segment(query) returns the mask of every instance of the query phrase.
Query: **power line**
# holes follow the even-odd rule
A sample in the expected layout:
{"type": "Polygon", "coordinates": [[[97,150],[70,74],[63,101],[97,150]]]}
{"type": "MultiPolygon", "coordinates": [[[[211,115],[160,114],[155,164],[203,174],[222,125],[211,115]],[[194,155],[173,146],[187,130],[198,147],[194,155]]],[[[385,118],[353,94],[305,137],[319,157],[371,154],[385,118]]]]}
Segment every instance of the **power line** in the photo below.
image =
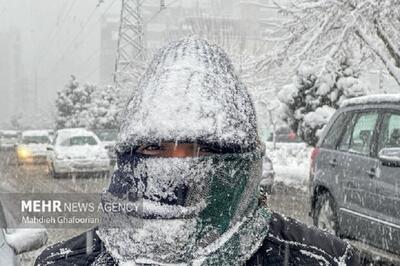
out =
{"type": "MultiPolygon", "coordinates": [[[[56,62],[50,70],[48,77],[43,81],[46,82],[49,80],[52,75],[50,75],[59,64],[63,61],[64,61],[64,57],[71,47],[71,45],[75,44],[76,42],[77,37],[83,32],[85,27],[86,27],[93,16],[95,11],[98,6],[94,9],[84,25],[78,33],[76,34],[74,39],[67,46],[67,47],[62,54],[57,60],[56,62]]],[[[91,25],[90,28],[91,28],[96,25],[97,25],[98,20],[99,22],[102,18],[111,8],[116,2],[116,0],[113,0],[107,7],[96,22],[91,25]]],[[[80,42],[80,43],[77,48],[79,47],[88,36],[90,36],[90,33],[84,37],[80,42]]],[[[88,62],[96,53],[95,51],[93,54],[83,61],[86,63],[86,59],[88,62]]],[[[71,53],[75,53],[78,49],[76,49],[71,53]]],[[[99,48],[97,52],[101,52],[99,48]]],[[[90,32],[93,33],[94,31],[90,32]]]]}
{"type": "Polygon", "coordinates": [[[63,61],[63,59],[66,54],[73,45],[78,37],[84,30],[88,23],[92,18],[95,13],[97,7],[95,7],[89,16],[89,17],[81,28],[81,30],[76,34],[72,40],[67,46],[67,47],[59,58],[56,62],[51,69],[53,69],[58,66],[59,62],[63,61]]]}
{"type": "MultiPolygon", "coordinates": [[[[84,31],[85,28],[88,24],[90,20],[93,16],[96,10],[97,6],[96,7],[89,16],[88,20],[86,22],[79,32],[76,35],[73,39],[67,46],[67,47],[64,52],[56,63],[51,69],[54,69],[63,59],[66,54],[73,46],[73,44],[76,44],[76,40],[80,34],[84,31]]],[[[99,18],[98,21],[100,21],[101,17],[104,16],[113,5],[116,1],[117,0],[113,0],[110,4],[102,14],[99,18]]],[[[81,40],[79,46],[78,44],[78,48],[83,42],[90,34],[90,33],[87,35],[81,40]]],[[[96,25],[96,23],[95,23],[90,26],[92,27],[96,25]]],[[[93,33],[93,32],[94,31],[90,32],[93,33]]],[[[77,49],[74,50],[77,51],[77,49]]]]}
{"type": "MultiPolygon", "coordinates": [[[[160,10],[156,12],[147,20],[143,23],[143,26],[145,26],[151,22],[155,17],[165,9],[173,4],[179,0],[174,0],[164,6],[160,10]]],[[[80,65],[85,65],[97,55],[101,52],[101,48],[98,48],[92,53],[87,57],[84,59],[80,65]]],[[[82,80],[89,77],[95,73],[95,72],[100,70],[100,66],[95,66],[97,67],[93,68],[88,72],[81,77],[82,80]]],[[[116,1],[117,0],[114,0],[114,1],[110,3],[102,14],[99,18],[99,20],[106,14],[116,1]]],[[[57,67],[59,63],[63,61],[64,56],[68,49],[66,49],[63,54],[60,58],[56,63],[53,68],[50,68],[51,71],[54,71],[55,67],[57,67]]],[[[79,47],[83,42],[90,34],[87,34],[80,42],[79,47]]],[[[50,74],[49,77],[44,81],[46,81],[50,78],[50,74]]],[[[97,23],[95,23],[90,26],[93,26],[97,23]]],[[[77,50],[76,48],[74,52],[78,51],[77,50]]]]}
{"type": "MultiPolygon", "coordinates": [[[[117,53],[115,66],[114,81],[116,85],[121,88],[131,88],[138,80],[140,75],[144,68],[144,63],[146,59],[144,43],[144,26],[154,19],[160,12],[166,8],[165,1],[163,0],[160,1],[160,10],[151,16],[149,20],[144,22],[142,12],[144,0],[122,0],[122,5],[120,19],[120,23],[117,47],[117,53]]],[[[170,5],[176,1],[174,1],[168,5],[170,5]]]]}
{"type": "Polygon", "coordinates": [[[70,16],[72,9],[77,2],[77,0],[71,2],[67,0],[65,0],[64,4],[61,11],[67,11],[63,14],[59,14],[61,15],[57,16],[58,18],[61,21],[60,25],[57,21],[56,25],[51,34],[49,34],[50,38],[45,38],[45,41],[47,44],[43,51],[40,55],[37,60],[41,60],[37,62],[37,67],[39,68],[41,63],[43,62],[44,56],[47,53],[49,53],[49,50],[48,50],[56,39],[57,35],[61,32],[61,29],[65,24],[67,20],[70,16]],[[67,3],[70,3],[69,7],[65,8],[67,3]],[[63,16],[62,20],[59,18],[63,16]],[[46,40],[50,40],[47,43],[46,40]]]}
{"type": "MultiPolygon", "coordinates": [[[[158,14],[159,14],[165,9],[173,4],[179,0],[174,0],[172,1],[166,5],[165,4],[164,2],[160,2],[160,10],[156,12],[147,20],[143,23],[142,22],[142,27],[144,27],[147,25],[156,18],[158,14]]],[[[96,71],[100,70],[100,66],[96,66],[95,68],[91,70],[87,75],[82,76],[82,79],[86,79],[84,78],[89,77],[96,71]]],[[[136,15],[138,11],[133,9],[134,5],[128,7],[129,11],[133,13],[133,15],[136,15]]],[[[129,29],[132,30],[132,28],[133,24],[129,24],[129,19],[128,21],[125,15],[124,19],[125,23],[128,23],[129,29]]],[[[129,45],[130,42],[132,45],[132,38],[127,44],[123,44],[119,43],[118,46],[129,45]]],[[[123,51],[121,54],[125,55],[125,60],[126,58],[126,54],[129,52],[123,51]]],[[[138,4],[142,5],[144,3],[137,0],[136,4],[138,4]]],[[[121,79],[128,78],[124,72],[124,77],[121,77],[121,79]]],[[[142,31],[141,36],[143,36],[143,32],[142,31]]],[[[120,66],[124,68],[127,66],[120,66]]],[[[125,2],[126,4],[126,0],[122,2],[124,3],[125,2]]],[[[125,69],[124,71],[130,71],[125,69]]],[[[122,26],[124,25],[120,25],[120,27],[122,26]]],[[[115,60],[118,61],[118,60],[119,59],[115,60]]],[[[88,56],[91,57],[93,56],[88,56]]],[[[85,62],[86,64],[86,59],[85,62]]],[[[128,77],[131,78],[133,77],[128,77]]]]}

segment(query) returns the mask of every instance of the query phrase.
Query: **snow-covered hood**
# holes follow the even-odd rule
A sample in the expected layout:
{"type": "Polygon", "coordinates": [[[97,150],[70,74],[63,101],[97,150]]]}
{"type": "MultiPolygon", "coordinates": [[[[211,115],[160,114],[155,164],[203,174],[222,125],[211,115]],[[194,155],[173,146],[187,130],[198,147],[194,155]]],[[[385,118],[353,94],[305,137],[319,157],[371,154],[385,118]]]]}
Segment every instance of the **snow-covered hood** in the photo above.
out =
{"type": "Polygon", "coordinates": [[[237,78],[231,61],[222,49],[203,40],[194,38],[190,38],[175,42],[159,51],[155,56],[137,88],[132,89],[133,95],[128,104],[122,120],[119,139],[120,144],[135,145],[146,142],[157,142],[161,140],[187,141],[200,140],[217,143],[239,145],[243,148],[250,148],[255,146],[257,142],[256,121],[255,113],[252,102],[246,88],[237,78]]]}
{"type": "Polygon", "coordinates": [[[105,158],[108,156],[106,150],[100,145],[79,145],[81,146],[76,145],[78,146],[66,147],[62,146],[56,147],[56,152],[57,156],[62,157],[66,159],[96,159],[105,158]]]}

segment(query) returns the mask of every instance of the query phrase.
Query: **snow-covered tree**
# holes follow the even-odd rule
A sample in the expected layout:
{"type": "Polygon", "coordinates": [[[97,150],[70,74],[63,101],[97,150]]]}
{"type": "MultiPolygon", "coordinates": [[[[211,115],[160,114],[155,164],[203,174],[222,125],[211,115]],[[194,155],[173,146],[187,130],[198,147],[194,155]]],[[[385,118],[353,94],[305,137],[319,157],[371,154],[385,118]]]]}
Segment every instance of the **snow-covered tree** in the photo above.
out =
{"type": "Polygon", "coordinates": [[[13,129],[20,130],[22,127],[21,123],[22,115],[23,114],[19,113],[17,114],[13,114],[10,118],[10,124],[13,129]]]}
{"type": "Polygon", "coordinates": [[[123,97],[119,89],[113,86],[106,86],[102,87],[91,84],[87,84],[81,85],[73,75],[71,79],[63,90],[59,91],[56,101],[56,128],[81,127],[92,129],[114,129],[119,127],[119,117],[125,104],[123,97]]]}
{"type": "Polygon", "coordinates": [[[279,95],[279,100],[285,104],[284,122],[285,120],[293,131],[297,133],[305,142],[311,145],[315,145],[318,140],[317,132],[326,124],[333,113],[344,99],[364,95],[366,90],[366,85],[361,82],[358,78],[360,73],[354,63],[348,57],[344,57],[340,62],[340,68],[334,72],[326,72],[318,77],[319,67],[311,64],[303,64],[298,68],[296,76],[293,83],[285,86],[279,95]]]}
{"type": "Polygon", "coordinates": [[[56,105],[57,114],[56,117],[56,128],[81,127],[86,127],[90,124],[92,119],[89,111],[91,104],[92,99],[92,95],[95,90],[95,86],[90,84],[80,85],[77,79],[72,75],[71,78],[67,85],[60,91],[57,92],[56,105]]]}
{"type": "Polygon", "coordinates": [[[90,112],[91,122],[89,127],[92,129],[114,129],[119,127],[119,118],[124,106],[125,101],[122,101],[120,91],[117,87],[113,86],[104,86],[106,87],[101,87],[96,90],[89,109],[90,112]]]}
{"type": "Polygon", "coordinates": [[[289,0],[286,6],[278,4],[282,14],[287,15],[288,20],[279,30],[283,44],[280,55],[290,60],[293,64],[298,66],[305,61],[311,61],[319,65],[319,73],[325,72],[330,65],[338,66],[338,55],[344,46],[360,49],[363,53],[367,52],[380,59],[395,81],[400,85],[400,0],[383,0],[379,1],[361,0],[289,0]]]}

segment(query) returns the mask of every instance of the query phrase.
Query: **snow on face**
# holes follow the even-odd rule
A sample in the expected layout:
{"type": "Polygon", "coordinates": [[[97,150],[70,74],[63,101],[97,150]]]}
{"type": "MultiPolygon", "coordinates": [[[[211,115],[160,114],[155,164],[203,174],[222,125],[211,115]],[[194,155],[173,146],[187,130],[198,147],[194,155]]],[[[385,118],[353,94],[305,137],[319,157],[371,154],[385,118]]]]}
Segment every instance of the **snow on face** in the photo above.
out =
{"type": "MultiPolygon", "coordinates": [[[[153,218],[143,220],[136,215],[121,213],[107,213],[104,217],[98,233],[110,253],[122,263],[130,260],[147,259],[164,262],[188,261],[196,246],[196,239],[195,234],[199,226],[197,216],[206,206],[205,202],[207,181],[212,170],[210,159],[200,163],[199,158],[148,158],[139,162],[132,173],[131,180],[136,182],[129,190],[136,195],[143,195],[144,198],[135,198],[133,203],[138,205],[137,209],[141,212],[140,216],[153,218]],[[179,200],[174,190],[182,186],[190,187],[190,195],[180,204],[172,204],[172,202],[179,200]]],[[[133,200],[132,193],[128,193],[131,197],[122,199],[109,194],[104,194],[102,199],[106,202],[125,202],[129,200],[133,200]]],[[[124,175],[129,175],[129,166],[124,169],[124,175]]]]}
{"type": "Polygon", "coordinates": [[[124,143],[137,144],[162,140],[177,140],[186,141],[201,140],[226,144],[238,144],[245,148],[254,146],[257,138],[255,112],[249,94],[234,72],[232,64],[225,53],[220,48],[200,39],[189,38],[171,44],[158,52],[140,82],[127,106],[123,119],[120,134],[120,142],[124,143]]]}
{"type": "Polygon", "coordinates": [[[173,263],[191,260],[194,253],[200,246],[204,247],[216,241],[233,226],[252,214],[257,204],[256,200],[261,174],[261,156],[260,151],[247,152],[249,153],[216,155],[200,157],[174,158],[148,158],[129,156],[130,160],[126,162],[119,161],[119,170],[114,173],[109,188],[102,196],[102,201],[133,205],[133,209],[126,211],[104,213],[99,230],[99,235],[108,250],[114,257],[123,261],[135,260],[143,258],[165,263],[173,263]]]}

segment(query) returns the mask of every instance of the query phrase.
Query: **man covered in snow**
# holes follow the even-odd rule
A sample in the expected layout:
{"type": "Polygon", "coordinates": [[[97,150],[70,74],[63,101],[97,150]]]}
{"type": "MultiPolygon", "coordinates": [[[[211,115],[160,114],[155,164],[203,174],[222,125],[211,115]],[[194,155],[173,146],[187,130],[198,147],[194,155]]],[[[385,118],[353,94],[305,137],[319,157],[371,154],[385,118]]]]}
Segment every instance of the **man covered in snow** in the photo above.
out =
{"type": "Polygon", "coordinates": [[[130,100],[124,113],[118,145],[118,167],[107,190],[103,194],[102,201],[123,204],[130,203],[137,207],[123,212],[106,212],[98,228],[69,240],[47,248],[36,261],[37,265],[264,265],[358,265],[358,257],[352,247],[333,236],[272,212],[267,206],[259,191],[264,151],[257,134],[255,110],[246,88],[237,78],[230,60],[222,49],[201,39],[189,38],[169,44],[156,54],[130,100]]]}

